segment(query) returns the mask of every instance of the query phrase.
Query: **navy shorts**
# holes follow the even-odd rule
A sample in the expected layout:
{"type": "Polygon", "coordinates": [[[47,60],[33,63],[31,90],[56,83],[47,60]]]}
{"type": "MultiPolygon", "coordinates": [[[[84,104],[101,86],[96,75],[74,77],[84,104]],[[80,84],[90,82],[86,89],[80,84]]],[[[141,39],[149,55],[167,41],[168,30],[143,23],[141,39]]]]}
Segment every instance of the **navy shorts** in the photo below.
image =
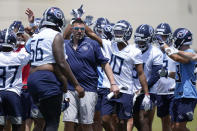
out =
{"type": "Polygon", "coordinates": [[[109,91],[105,89],[107,88],[100,88],[97,90],[98,96],[98,98],[97,103],[95,109],[95,111],[101,111],[102,101],[106,93],[107,94],[108,92],[109,91]]]}
{"type": "Polygon", "coordinates": [[[114,113],[117,114],[118,118],[122,119],[126,119],[127,120],[133,117],[133,95],[129,94],[121,93],[120,92],[117,98],[112,97],[109,101],[107,98],[107,96],[110,92],[110,90],[109,89],[105,89],[106,91],[102,102],[101,109],[101,114],[102,116],[106,115],[110,115],[114,113]]]}
{"type": "Polygon", "coordinates": [[[168,115],[171,115],[172,113],[172,104],[174,96],[175,95],[171,94],[169,95],[157,95],[157,116],[160,117],[164,117],[168,115]]]}
{"type": "Polygon", "coordinates": [[[63,85],[59,82],[54,73],[49,71],[44,70],[42,71],[37,71],[29,75],[27,83],[28,89],[33,99],[35,104],[36,104],[41,100],[57,95],[62,94],[62,89],[61,91],[62,86],[63,85]]]}
{"type": "Polygon", "coordinates": [[[22,113],[23,121],[29,118],[31,118],[31,114],[30,111],[31,113],[31,108],[33,104],[33,101],[31,96],[28,91],[28,89],[22,89],[21,96],[22,109],[22,113]]]}
{"type": "MultiPolygon", "coordinates": [[[[136,99],[133,109],[133,112],[136,113],[140,111],[140,110],[144,110],[144,105],[143,107],[142,102],[144,98],[144,94],[140,94],[136,99]]],[[[152,108],[156,105],[157,101],[156,98],[156,94],[150,94],[151,105],[151,109],[154,109],[152,108]]]]}
{"type": "Polygon", "coordinates": [[[197,102],[196,99],[188,98],[183,98],[179,99],[174,99],[173,101],[172,110],[172,114],[171,118],[172,122],[184,122],[191,121],[193,120],[194,110],[197,102]]]}
{"type": "Polygon", "coordinates": [[[0,107],[0,125],[5,125],[6,116],[9,120],[10,120],[12,124],[22,124],[22,110],[21,99],[19,95],[14,92],[10,91],[0,91],[0,100],[1,98],[0,107]]]}

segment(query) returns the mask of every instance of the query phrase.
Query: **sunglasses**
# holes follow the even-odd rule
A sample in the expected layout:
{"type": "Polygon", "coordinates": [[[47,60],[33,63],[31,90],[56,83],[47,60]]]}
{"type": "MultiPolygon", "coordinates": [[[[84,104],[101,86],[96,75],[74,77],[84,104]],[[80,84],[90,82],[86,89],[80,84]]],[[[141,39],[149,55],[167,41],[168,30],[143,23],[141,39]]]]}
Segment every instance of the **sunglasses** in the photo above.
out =
{"type": "Polygon", "coordinates": [[[83,27],[73,27],[74,30],[79,30],[84,31],[86,29],[83,27]]]}

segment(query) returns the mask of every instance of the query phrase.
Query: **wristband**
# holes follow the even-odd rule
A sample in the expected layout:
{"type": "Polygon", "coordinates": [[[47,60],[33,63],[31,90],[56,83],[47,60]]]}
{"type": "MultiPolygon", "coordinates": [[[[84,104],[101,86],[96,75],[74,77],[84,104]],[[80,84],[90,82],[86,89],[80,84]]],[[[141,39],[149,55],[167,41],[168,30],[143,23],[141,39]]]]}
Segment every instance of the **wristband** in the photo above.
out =
{"type": "Polygon", "coordinates": [[[29,23],[30,27],[34,27],[36,25],[33,23],[29,23]]]}
{"type": "Polygon", "coordinates": [[[178,50],[177,49],[168,47],[169,48],[165,48],[165,51],[168,56],[170,56],[170,55],[178,53],[178,50]]]}
{"type": "Polygon", "coordinates": [[[111,84],[111,86],[113,85],[117,85],[115,84],[111,84]]]}

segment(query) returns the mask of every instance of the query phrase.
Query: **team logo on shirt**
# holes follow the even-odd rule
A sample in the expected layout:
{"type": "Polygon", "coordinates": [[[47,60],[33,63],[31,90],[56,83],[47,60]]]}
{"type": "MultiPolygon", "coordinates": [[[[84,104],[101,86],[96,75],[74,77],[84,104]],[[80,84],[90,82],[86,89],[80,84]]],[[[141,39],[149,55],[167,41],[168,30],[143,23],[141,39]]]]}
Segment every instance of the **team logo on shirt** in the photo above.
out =
{"type": "Polygon", "coordinates": [[[89,50],[88,49],[88,46],[85,45],[81,48],[85,51],[89,50]]]}

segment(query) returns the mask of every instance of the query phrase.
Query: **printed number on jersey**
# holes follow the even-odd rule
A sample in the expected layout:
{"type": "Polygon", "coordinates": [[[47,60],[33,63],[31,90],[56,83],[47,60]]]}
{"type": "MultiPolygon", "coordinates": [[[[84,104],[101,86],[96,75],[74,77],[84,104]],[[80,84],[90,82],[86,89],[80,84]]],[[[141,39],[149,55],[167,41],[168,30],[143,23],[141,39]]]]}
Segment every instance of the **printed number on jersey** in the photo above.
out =
{"type": "Polygon", "coordinates": [[[118,56],[112,54],[110,64],[112,68],[112,70],[114,74],[120,75],[122,68],[122,64],[123,66],[124,59],[118,56]]]}
{"type": "Polygon", "coordinates": [[[163,60],[163,68],[166,70],[168,70],[168,60],[163,60]]]}
{"type": "MultiPolygon", "coordinates": [[[[177,75],[176,78],[176,82],[182,82],[181,77],[180,69],[180,65],[177,65],[177,73],[176,71],[177,75]]],[[[193,74],[195,79],[193,80],[194,79],[190,79],[191,83],[194,85],[196,85],[197,71],[197,64],[195,64],[194,74],[193,72],[193,74]]]]}
{"type": "Polygon", "coordinates": [[[44,40],[45,39],[39,39],[36,41],[37,40],[32,40],[31,43],[31,45],[36,44],[36,48],[34,51],[31,47],[31,56],[32,56],[30,60],[32,62],[38,61],[42,61],[43,59],[43,50],[40,48],[39,47],[40,42],[44,40]]]}
{"type": "Polygon", "coordinates": [[[0,88],[5,88],[5,84],[7,79],[8,78],[6,77],[11,78],[10,81],[10,87],[12,87],[12,85],[15,79],[17,72],[17,71],[19,67],[20,66],[12,66],[4,67],[6,66],[1,66],[0,69],[0,80],[1,82],[0,83],[2,83],[0,86],[0,88]],[[8,75],[11,75],[11,77],[8,77],[8,75]],[[15,73],[12,73],[13,71],[15,73]],[[9,73],[10,71],[11,73],[9,73]]]}
{"type": "Polygon", "coordinates": [[[197,64],[195,64],[194,74],[194,78],[196,79],[192,80],[193,79],[190,80],[193,85],[196,85],[197,72],[197,64]]]}

